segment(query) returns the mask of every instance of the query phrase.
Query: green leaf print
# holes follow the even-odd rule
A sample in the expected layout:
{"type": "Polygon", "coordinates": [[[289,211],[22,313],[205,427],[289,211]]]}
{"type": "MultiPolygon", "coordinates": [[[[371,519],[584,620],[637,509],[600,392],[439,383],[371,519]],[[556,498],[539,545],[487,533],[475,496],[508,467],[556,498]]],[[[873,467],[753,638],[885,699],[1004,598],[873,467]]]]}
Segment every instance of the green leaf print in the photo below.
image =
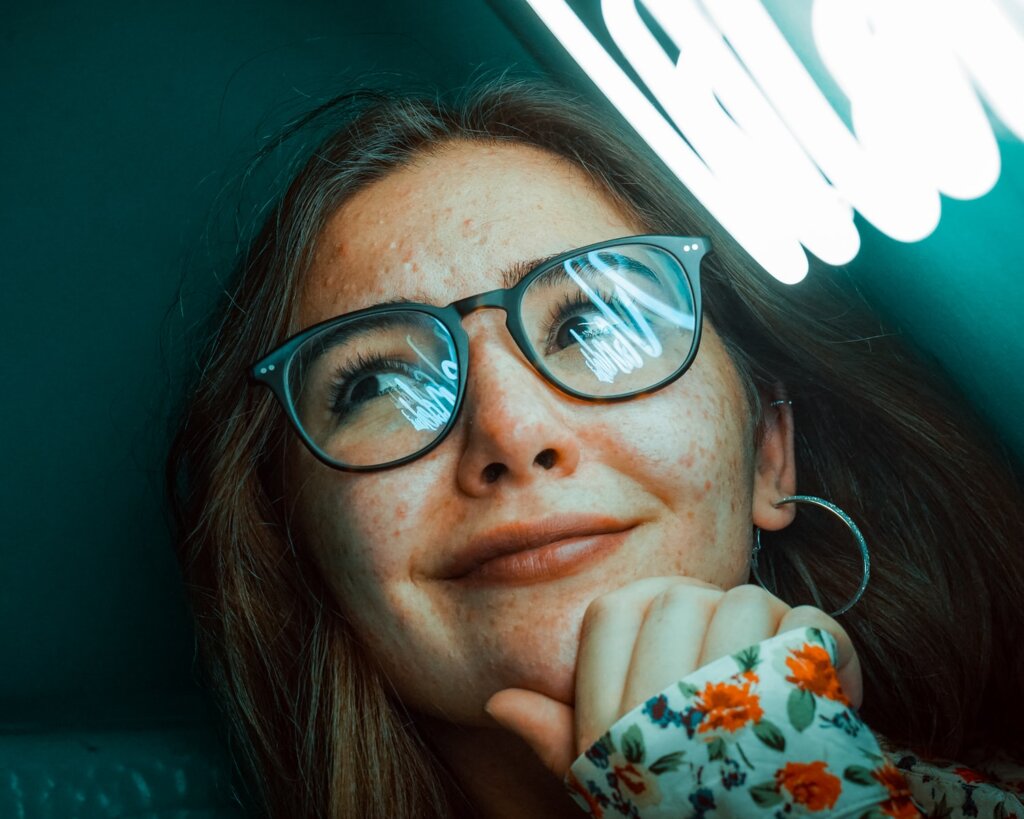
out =
{"type": "Polygon", "coordinates": [[[933,807],[928,819],[950,819],[954,809],[948,805],[945,794],[942,794],[938,802],[933,807]]]}
{"type": "Polygon", "coordinates": [[[642,730],[638,725],[633,724],[623,733],[621,738],[623,754],[630,763],[641,763],[645,755],[645,748],[642,730]]]}
{"type": "Polygon", "coordinates": [[[658,758],[656,761],[649,766],[649,770],[656,774],[661,774],[670,771],[676,770],[682,763],[682,759],[686,751],[676,751],[658,758]]]}
{"type": "Polygon", "coordinates": [[[801,689],[794,689],[790,694],[787,701],[787,712],[790,722],[798,732],[803,732],[813,721],[816,709],[815,697],[808,691],[801,689]]]}
{"type": "Polygon", "coordinates": [[[807,636],[810,641],[827,648],[826,641],[821,630],[816,627],[807,627],[807,636]]]}
{"type": "Polygon", "coordinates": [[[599,741],[602,743],[609,753],[614,753],[616,749],[610,730],[602,736],[599,741]]]}
{"type": "Polygon", "coordinates": [[[741,672],[753,671],[760,662],[759,650],[759,646],[755,645],[742,650],[732,656],[738,665],[741,672]]]}
{"type": "Polygon", "coordinates": [[[861,785],[870,785],[879,784],[876,779],[872,776],[871,770],[863,766],[851,765],[846,768],[843,773],[843,777],[848,781],[861,785]]]}
{"type": "Polygon", "coordinates": [[[724,740],[720,737],[715,737],[708,745],[708,755],[709,761],[719,760],[723,758],[725,754],[725,750],[726,746],[724,740]]]}
{"type": "Polygon", "coordinates": [[[684,696],[691,699],[697,695],[699,688],[691,683],[679,682],[678,687],[684,696]]]}
{"type": "Polygon", "coordinates": [[[768,781],[763,783],[750,787],[749,792],[752,799],[759,807],[770,807],[780,803],[782,798],[774,781],[768,781]]]}
{"type": "Polygon", "coordinates": [[[783,751],[786,745],[785,738],[783,734],[775,724],[768,720],[764,719],[754,725],[753,730],[756,737],[763,743],[769,747],[777,751],[783,751]]]}

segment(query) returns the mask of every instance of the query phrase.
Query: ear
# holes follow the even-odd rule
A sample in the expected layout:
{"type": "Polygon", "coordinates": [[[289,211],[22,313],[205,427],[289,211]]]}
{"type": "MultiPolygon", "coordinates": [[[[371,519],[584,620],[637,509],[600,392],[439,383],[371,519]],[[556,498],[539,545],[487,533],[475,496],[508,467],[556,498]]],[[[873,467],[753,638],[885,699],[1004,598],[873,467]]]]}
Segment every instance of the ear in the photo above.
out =
{"type": "Polygon", "coordinates": [[[753,525],[765,530],[780,530],[791,523],[796,513],[795,504],[787,504],[778,507],[774,505],[780,498],[795,494],[796,488],[796,473],[794,455],[794,428],[792,406],[785,397],[785,392],[781,385],[777,384],[771,394],[763,400],[762,419],[762,435],[755,454],[755,470],[752,509],[753,525]]]}

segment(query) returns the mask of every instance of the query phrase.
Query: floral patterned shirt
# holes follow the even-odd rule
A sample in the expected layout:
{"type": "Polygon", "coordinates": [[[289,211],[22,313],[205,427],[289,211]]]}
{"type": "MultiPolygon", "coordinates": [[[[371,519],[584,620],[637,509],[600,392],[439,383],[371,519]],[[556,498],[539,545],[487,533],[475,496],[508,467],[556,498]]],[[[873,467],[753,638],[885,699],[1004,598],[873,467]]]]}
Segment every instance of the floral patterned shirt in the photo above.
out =
{"type": "Polygon", "coordinates": [[[1024,767],[1007,760],[992,760],[984,772],[947,762],[926,762],[889,745],[862,722],[841,689],[835,669],[836,645],[831,635],[814,627],[789,631],[704,666],[626,714],[573,764],[565,782],[576,803],[596,819],[625,816],[634,819],[830,816],[881,819],[888,817],[990,817],[994,819],[1024,819],[1024,767]]]}

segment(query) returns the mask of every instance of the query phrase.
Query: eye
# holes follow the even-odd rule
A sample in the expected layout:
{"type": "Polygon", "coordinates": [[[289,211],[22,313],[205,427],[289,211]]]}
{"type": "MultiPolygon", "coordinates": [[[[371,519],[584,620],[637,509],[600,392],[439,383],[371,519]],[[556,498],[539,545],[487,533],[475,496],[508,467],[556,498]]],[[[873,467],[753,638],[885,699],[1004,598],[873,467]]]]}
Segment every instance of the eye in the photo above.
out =
{"type": "Polygon", "coordinates": [[[379,397],[387,391],[386,378],[383,374],[368,374],[354,380],[348,388],[348,404],[358,404],[379,397]]]}
{"type": "Polygon", "coordinates": [[[400,382],[416,381],[419,371],[406,362],[378,355],[367,357],[360,357],[343,365],[336,370],[330,382],[327,399],[331,412],[340,418],[356,412],[377,400],[398,391],[400,382]]]}
{"type": "Polygon", "coordinates": [[[546,354],[552,354],[579,343],[579,340],[605,334],[609,326],[608,319],[586,294],[578,292],[565,295],[562,300],[552,305],[549,318],[547,322],[548,332],[545,348],[546,354]]]}

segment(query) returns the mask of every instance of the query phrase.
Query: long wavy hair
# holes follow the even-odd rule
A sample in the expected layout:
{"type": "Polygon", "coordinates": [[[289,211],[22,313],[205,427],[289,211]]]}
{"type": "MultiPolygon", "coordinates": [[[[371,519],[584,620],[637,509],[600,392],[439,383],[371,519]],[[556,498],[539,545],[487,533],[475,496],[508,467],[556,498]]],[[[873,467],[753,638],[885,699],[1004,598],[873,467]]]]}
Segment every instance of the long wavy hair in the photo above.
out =
{"type": "MultiPolygon", "coordinates": [[[[503,82],[445,99],[377,93],[348,94],[326,104],[290,129],[279,142],[290,146],[312,127],[330,127],[237,262],[235,278],[212,322],[169,458],[168,483],[177,529],[177,548],[194,615],[200,664],[224,714],[245,800],[254,814],[275,817],[471,816],[472,808],[368,659],[306,552],[290,535],[281,485],[285,447],[296,445],[270,395],[247,380],[249,364],[297,330],[298,295],[326,221],[351,195],[423,153],[454,140],[521,143],[545,149],[582,168],[649,232],[711,236],[714,252],[704,263],[702,278],[707,317],[721,334],[745,383],[753,417],[760,418],[760,401],[781,383],[794,403],[799,490],[835,501],[859,522],[871,547],[872,579],[863,600],[841,619],[858,649],[864,672],[863,719],[891,742],[927,756],[961,757],[978,744],[1009,748],[1024,732],[1019,686],[1024,677],[1020,605],[1024,598],[1020,485],[933,363],[921,358],[899,336],[885,330],[841,271],[815,270],[799,286],[780,285],[758,268],[630,134],[575,95],[527,82],[503,82]]],[[[834,608],[857,588],[862,567],[852,542],[813,513],[800,512],[793,524],[767,541],[760,566],[783,601],[834,608]]]]}

